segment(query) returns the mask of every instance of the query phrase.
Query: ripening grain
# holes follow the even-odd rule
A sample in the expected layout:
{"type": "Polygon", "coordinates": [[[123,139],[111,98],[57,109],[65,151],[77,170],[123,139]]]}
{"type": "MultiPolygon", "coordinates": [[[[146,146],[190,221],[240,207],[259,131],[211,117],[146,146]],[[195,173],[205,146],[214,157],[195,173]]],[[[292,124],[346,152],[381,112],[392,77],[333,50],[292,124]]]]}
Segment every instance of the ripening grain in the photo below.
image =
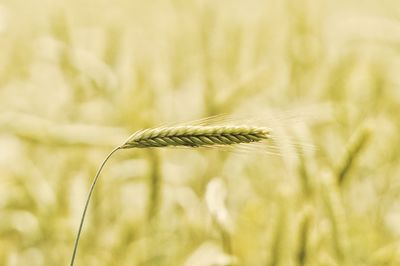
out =
{"type": "Polygon", "coordinates": [[[140,131],[132,135],[121,148],[141,148],[160,147],[177,146],[198,147],[216,145],[231,145],[243,143],[259,142],[270,138],[270,130],[264,127],[248,126],[245,125],[241,126],[188,126],[162,127],[140,131]]]}

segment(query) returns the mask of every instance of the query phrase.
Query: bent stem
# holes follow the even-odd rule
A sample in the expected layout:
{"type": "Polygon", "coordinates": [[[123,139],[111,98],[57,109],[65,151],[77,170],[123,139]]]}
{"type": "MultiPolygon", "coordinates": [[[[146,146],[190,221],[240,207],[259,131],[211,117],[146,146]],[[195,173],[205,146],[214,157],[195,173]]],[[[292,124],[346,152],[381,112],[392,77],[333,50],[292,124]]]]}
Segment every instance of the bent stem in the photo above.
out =
{"type": "Polygon", "coordinates": [[[97,172],[91,185],[86,201],[84,209],[82,214],[78,231],[76,237],[74,245],[73,254],[72,254],[70,266],[73,266],[77,252],[79,241],[87,211],[91,197],[100,174],[105,164],[108,160],[115,152],[121,148],[119,145],[118,147],[112,150],[104,160],[97,171],[97,172]]]}

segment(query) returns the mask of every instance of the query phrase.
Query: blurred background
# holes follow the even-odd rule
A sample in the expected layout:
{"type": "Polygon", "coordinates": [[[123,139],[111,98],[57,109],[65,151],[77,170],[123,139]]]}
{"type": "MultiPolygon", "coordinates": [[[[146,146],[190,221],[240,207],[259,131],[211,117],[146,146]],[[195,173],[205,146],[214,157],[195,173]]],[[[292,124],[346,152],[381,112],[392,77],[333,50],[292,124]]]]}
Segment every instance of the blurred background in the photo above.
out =
{"type": "Polygon", "coordinates": [[[250,115],[254,119],[274,118],[271,127],[282,141],[277,144],[278,157],[251,151],[246,153],[188,149],[146,150],[123,150],[115,154],[107,164],[92,199],[79,247],[76,265],[182,265],[186,266],[249,265],[400,265],[400,17],[400,6],[397,0],[366,1],[356,0],[248,0],[204,1],[196,0],[116,1],[92,0],[49,1],[5,0],[0,3],[0,265],[68,265],[85,198],[96,169],[109,151],[137,130],[165,123],[178,123],[220,114],[250,115]],[[313,144],[313,149],[292,142],[313,144]]]}

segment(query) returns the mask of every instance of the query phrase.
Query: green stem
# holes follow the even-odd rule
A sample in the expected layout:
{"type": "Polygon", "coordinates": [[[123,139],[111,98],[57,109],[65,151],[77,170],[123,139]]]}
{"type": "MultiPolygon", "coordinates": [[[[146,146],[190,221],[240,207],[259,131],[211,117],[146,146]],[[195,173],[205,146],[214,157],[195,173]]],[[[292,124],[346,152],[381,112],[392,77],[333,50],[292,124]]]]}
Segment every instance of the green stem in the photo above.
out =
{"type": "Polygon", "coordinates": [[[91,197],[100,174],[105,164],[108,160],[115,152],[121,148],[120,146],[111,151],[108,155],[104,160],[97,171],[97,172],[91,185],[86,201],[84,209],[82,214],[78,231],[76,237],[75,241],[74,246],[73,254],[72,254],[70,266],[74,266],[75,259],[77,252],[78,245],[84,222],[91,197]]]}

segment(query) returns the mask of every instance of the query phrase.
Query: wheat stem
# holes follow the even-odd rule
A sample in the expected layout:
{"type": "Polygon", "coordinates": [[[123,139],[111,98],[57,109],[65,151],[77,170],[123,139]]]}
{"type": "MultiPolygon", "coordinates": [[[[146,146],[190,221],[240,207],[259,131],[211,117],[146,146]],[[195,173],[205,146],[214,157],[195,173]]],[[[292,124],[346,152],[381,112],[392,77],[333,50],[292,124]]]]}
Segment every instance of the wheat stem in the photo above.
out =
{"type": "Polygon", "coordinates": [[[82,214],[78,231],[76,237],[74,245],[73,254],[72,254],[70,266],[73,266],[76,257],[79,241],[87,211],[91,197],[100,174],[105,164],[108,160],[116,151],[120,149],[120,147],[116,147],[118,148],[113,149],[104,160],[100,166],[95,176],[90,188],[86,201],[84,209],[82,214]]]}
{"type": "Polygon", "coordinates": [[[346,179],[352,167],[354,166],[355,162],[360,155],[363,149],[367,144],[371,136],[371,132],[369,127],[365,127],[360,130],[350,142],[348,145],[346,154],[345,154],[337,171],[337,181],[340,187],[342,186],[346,179]]]}

